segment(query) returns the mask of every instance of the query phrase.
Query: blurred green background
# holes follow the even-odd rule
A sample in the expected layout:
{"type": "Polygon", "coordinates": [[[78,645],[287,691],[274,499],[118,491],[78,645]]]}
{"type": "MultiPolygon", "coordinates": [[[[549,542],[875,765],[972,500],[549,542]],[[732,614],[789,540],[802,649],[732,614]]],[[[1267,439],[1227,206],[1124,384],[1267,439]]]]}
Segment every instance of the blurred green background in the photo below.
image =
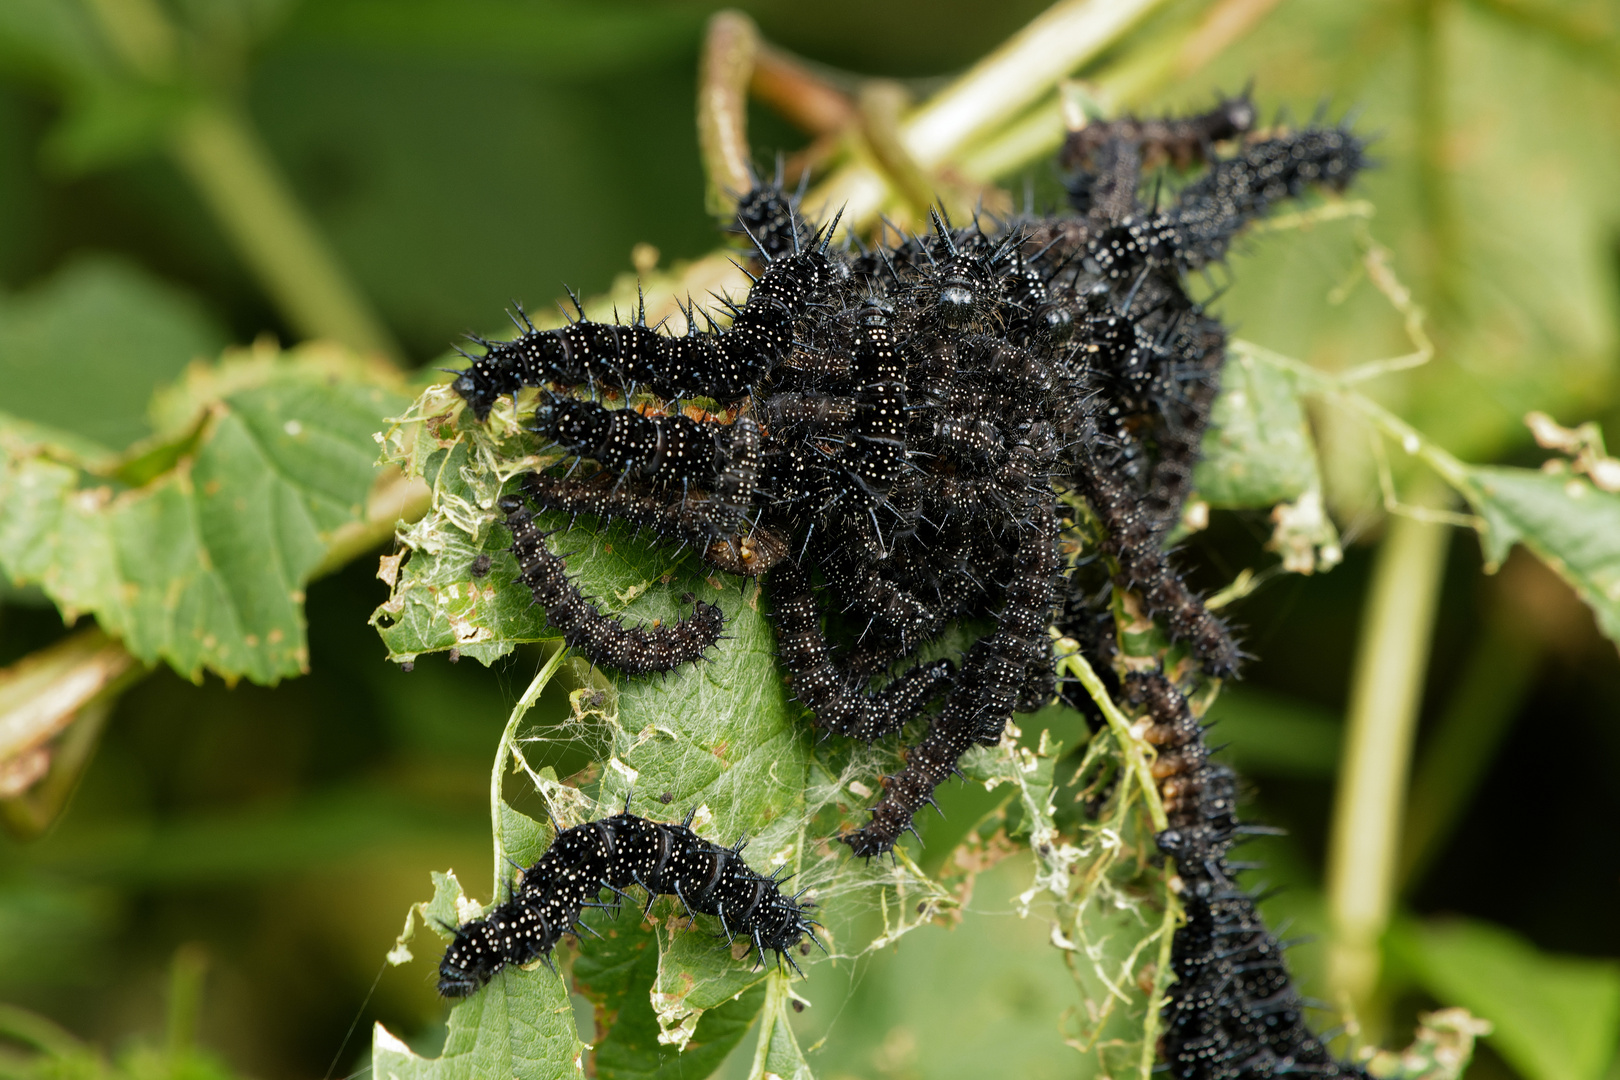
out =
{"type": "MultiPolygon", "coordinates": [[[[544,308],[566,284],[592,295],[630,268],[633,245],[652,244],[664,265],[714,249],[692,119],[698,51],[710,5],[449,0],[167,0],[155,8],[174,31],[172,78],[134,80],[106,28],[133,9],[121,0],[7,0],[0,4],[0,410],[69,429],[116,450],[145,435],[150,392],[227,343],[301,336],[164,141],[173,115],[200,94],[234,102],[408,364],[430,363],[465,331],[500,329],[510,300],[544,308]]],[[[197,1040],[235,1073],[272,1080],[360,1069],[373,1019],[430,1051],[444,1030],[427,963],[381,970],[407,905],[428,895],[428,872],[486,858],[488,761],[509,706],[537,664],[523,652],[492,669],[428,658],[407,674],[388,664],[366,617],[387,594],[368,556],[309,588],[310,675],[270,688],[157,673],[123,695],[69,810],[42,839],[0,838],[0,997],[109,1050],[161,1035],[175,951],[207,958],[197,1040]]],[[[1383,166],[1360,186],[1396,271],[1428,309],[1440,356],[1426,370],[1377,384],[1380,398],[1466,460],[1536,466],[1542,459],[1519,419],[1530,408],[1614,425],[1620,357],[1620,3],[1513,0],[1283,0],[1211,64],[1163,91],[1150,107],[1197,106],[1252,79],[1265,110],[1357,109],[1383,166]]],[[[1418,744],[1464,766],[1430,795],[1448,809],[1401,887],[1411,933],[1391,939],[1388,1005],[1396,1043],[1433,996],[1436,933],[1493,923],[1526,949],[1605,961],[1574,968],[1607,995],[1620,949],[1620,658],[1570,591],[1521,551],[1498,576],[1483,577],[1477,540],[1458,530],[1451,541],[1418,744]]],[[[963,927],[918,932],[894,954],[814,972],[800,1038],[823,1076],[1069,1075],[1076,1067],[1058,1025],[1075,992],[1040,924],[1008,914],[1028,870],[1015,860],[982,881],[963,927]]],[[[1291,830],[1267,845],[1270,917],[1320,927],[1319,883],[1339,731],[1369,565],[1384,522],[1365,436],[1319,416],[1332,505],[1349,542],[1345,564],[1327,575],[1275,577],[1234,610],[1255,661],[1216,707],[1255,814],[1291,830]]],[[[1244,337],[1331,369],[1404,351],[1399,319],[1366,284],[1333,302],[1358,265],[1352,221],[1252,239],[1232,260],[1222,308],[1244,337]]],[[[844,71],[900,78],[921,94],[1013,33],[1042,2],[744,3],[773,44],[844,71]]],[[[1205,587],[1268,563],[1264,514],[1226,513],[1186,545],[1205,587]]],[[[15,661],[67,632],[40,594],[7,587],[0,612],[0,664],[15,661]]],[[[799,148],[806,137],[761,107],[750,117],[757,159],[799,148]]],[[[1568,1036],[1602,1075],[1615,1044],[1612,1015],[1568,1036]]],[[[1525,1055],[1486,1048],[1470,1077],[1544,1076],[1525,1055]]],[[[1172,3],[1124,44],[1123,55],[1208,5],[1172,3]]],[[[1320,947],[1302,946],[1293,961],[1319,993],[1320,947]]],[[[1039,163],[1026,177],[1039,198],[1056,197],[1054,169],[1039,163]]],[[[958,788],[946,806],[966,814],[973,794],[958,788]]]]}

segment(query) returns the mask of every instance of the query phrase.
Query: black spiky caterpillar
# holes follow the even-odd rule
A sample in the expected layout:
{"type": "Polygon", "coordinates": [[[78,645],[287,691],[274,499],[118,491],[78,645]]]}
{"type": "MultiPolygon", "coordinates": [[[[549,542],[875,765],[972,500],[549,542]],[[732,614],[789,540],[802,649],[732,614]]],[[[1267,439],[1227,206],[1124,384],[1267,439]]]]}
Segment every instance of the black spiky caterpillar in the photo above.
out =
{"type": "Polygon", "coordinates": [[[973,745],[995,745],[1000,741],[1008,718],[1022,704],[1028,712],[1046,703],[1028,701],[1024,693],[1032,678],[1041,679],[1042,668],[1049,672],[1051,658],[1048,628],[1051,622],[1058,563],[1056,514],[1045,506],[1023,534],[996,630],[972,645],[940,713],[931,721],[929,731],[920,743],[908,753],[905,766],[898,773],[884,778],[885,795],[871,810],[871,823],[843,837],[856,855],[871,857],[889,851],[903,831],[914,831],[913,816],[924,805],[934,805],[933,790],[949,776],[957,773],[960,758],[973,745]]]}
{"type": "Polygon", "coordinates": [[[438,992],[453,999],[472,994],[505,967],[549,958],[563,934],[586,927],[580,920],[586,907],[616,907],[632,885],[647,891],[646,912],[658,895],[672,895],[680,899],[688,914],[717,915],[727,939],[742,937],[762,962],[767,949],[799,971],[790,951],[807,935],[819,944],[807,913],[814,903],[781,893],[780,870],[767,877],[754,871],[743,858],[744,839],[729,848],[706,841],[691,829],[692,812],[679,825],[656,822],[628,813],[629,798],[624,813],[557,831],[551,845],[535,864],[524,870],[512,896],[480,918],[459,927],[439,966],[438,992]],[[603,889],[614,893],[612,904],[598,902],[603,889]]]}
{"type": "Polygon", "coordinates": [[[786,539],[769,528],[755,527],[729,535],[720,526],[733,512],[720,495],[699,499],[643,492],[617,482],[612,474],[603,472],[584,478],[562,478],[540,473],[524,474],[520,494],[539,508],[569,514],[575,522],[581,516],[595,517],[602,525],[617,520],[700,551],[706,562],[718,569],[746,577],[757,577],[787,557],[786,539]]]}
{"type": "Polygon", "coordinates": [[[595,323],[582,318],[558,330],[541,331],[525,321],[525,331],[510,342],[477,341],[485,350],[452,385],[482,420],[498,398],[526,386],[646,388],[665,400],[701,397],[728,403],[739,400],[786,355],[809,302],[823,286],[828,273],[827,240],[836,226],[836,220],[813,245],[776,259],[754,283],[746,303],[734,309],[730,327],[701,332],[689,317],[685,336],[670,337],[647,325],[642,315],[629,325],[595,323]]]}
{"type": "Polygon", "coordinates": [[[741,200],[737,225],[758,248],[759,281],[727,330],[667,339],[643,324],[616,328],[584,323],[487,348],[455,385],[478,415],[520,384],[628,400],[638,392],[709,396],[758,422],[758,469],[752,482],[724,484],[710,464],[660,449],[696,439],[582,409],[601,432],[566,444],[600,471],[532,476],[525,486],[538,506],[632,522],[754,574],[764,571],[794,689],[825,730],[871,739],[940,704],[864,826],[842,837],[858,855],[887,853],[969,746],[996,742],[1010,714],[1040,707],[1055,689],[1048,625],[1063,586],[1059,629],[1079,640],[1108,681],[1147,704],[1160,750],[1160,788],[1172,821],[1158,842],[1175,861],[1189,923],[1177,934],[1163,1051],[1172,1075],[1193,1080],[1286,1074],[1361,1075],[1335,1062],[1302,1021],[1303,1006],[1226,853],[1244,829],[1232,814],[1231,775],[1211,762],[1178,687],[1140,675],[1121,684],[1112,669],[1108,589],[1128,588],[1211,675],[1231,674],[1242,656],[1227,630],[1180,577],[1165,552],[1165,537],[1180,516],[1224,360],[1225,330],[1186,293],[1184,274],[1221,258],[1246,224],[1314,182],[1341,190],[1363,165],[1361,144],[1343,128],[1311,128],[1220,151],[1219,141],[1246,138],[1255,109],[1244,97],[1187,121],[1094,123],[1069,140],[1074,215],[957,227],[937,216],[932,232],[854,254],[830,250],[777,186],[761,186],[741,200]],[[1065,585],[1055,540],[1071,515],[1053,492],[1079,493],[1096,519],[1107,559],[1065,585]],[[957,675],[907,661],[943,630],[980,617],[996,625],[969,648],[957,675]],[[1164,210],[1138,199],[1143,164],[1209,165],[1164,210]],[[745,553],[738,539],[761,539],[763,555],[745,553]]]}
{"type": "Polygon", "coordinates": [[[1367,1079],[1362,1068],[1336,1060],[1305,1023],[1306,1003],[1291,980],[1279,941],[1264,926],[1253,895],[1237,886],[1235,875],[1244,868],[1227,860],[1231,847],[1247,833],[1272,831],[1242,824],[1236,815],[1236,780],[1230,769],[1210,760],[1202,727],[1179,688],[1161,672],[1129,675],[1125,688],[1153,719],[1144,736],[1159,749],[1154,771],[1170,824],[1156,839],[1160,850],[1175,859],[1178,889],[1187,921],[1172,940],[1173,982],[1168,993],[1163,1051],[1172,1075],[1183,1080],[1217,1080],[1294,1075],[1367,1079]]]}
{"type": "MultiPolygon", "coordinates": [[[[695,489],[716,493],[717,503],[733,514],[752,502],[760,466],[759,426],[748,416],[729,424],[700,423],[683,414],[649,416],[633,408],[607,408],[598,403],[546,393],[536,410],[532,430],[571,456],[588,458],[616,474],[635,477],[656,490],[680,488],[684,493],[695,489]]],[[[718,515],[710,526],[718,531],[727,523],[718,515]]]]}
{"type": "Polygon", "coordinates": [[[517,560],[521,579],[568,645],[581,649],[592,662],[633,675],[666,672],[698,660],[719,640],[725,622],[717,605],[695,600],[693,614],[673,624],[650,627],[625,627],[619,619],[602,614],[568,577],[563,559],[553,554],[544,543],[548,534],[539,530],[521,496],[506,496],[500,504],[513,537],[512,550],[517,560]]]}
{"type": "Polygon", "coordinates": [[[787,562],[773,572],[772,582],[779,653],[783,663],[794,676],[793,688],[797,698],[813,711],[817,723],[829,732],[870,742],[895,732],[944,691],[956,667],[949,659],[916,665],[876,693],[865,693],[858,675],[839,669],[820,627],[817,606],[809,578],[798,566],[787,562]]]}
{"type": "MultiPolygon", "coordinates": [[[[703,550],[713,566],[765,574],[795,691],[825,729],[869,739],[934,709],[925,737],[886,787],[869,824],[844,838],[861,855],[887,852],[969,745],[996,741],[1013,711],[1037,708],[1054,687],[1048,634],[1064,568],[1054,552],[1067,490],[1083,495],[1100,526],[1115,588],[1129,588],[1211,674],[1231,674],[1242,653],[1169,562],[1163,540],[1180,513],[1224,357],[1224,330],[1185,291],[1184,274],[1221,258],[1244,225],[1314,182],[1341,189],[1362,165],[1361,144],[1343,128],[1310,128],[1222,150],[1216,141],[1244,138],[1255,110],[1239,98],[1203,117],[1156,127],[1132,120],[1089,126],[1074,157],[1080,175],[1111,169],[1107,199],[1077,183],[1076,214],[956,226],[937,213],[932,231],[856,252],[829,248],[830,228],[811,229],[779,187],[759,186],[740,202],[737,227],[756,244],[757,282],[727,328],[669,338],[639,318],[629,327],[582,322],[486,348],[455,384],[476,414],[521,385],[544,387],[536,426],[578,458],[528,481],[535,505],[630,522],[703,550]],[[951,681],[915,662],[920,647],[972,618],[994,621],[951,681]],[[1161,158],[1209,167],[1161,210],[1138,200],[1141,163],[1161,158]],[[757,468],[727,474],[712,454],[745,418],[758,425],[757,468]],[[637,407],[693,423],[601,407],[650,394],[667,400],[637,407]],[[726,410],[695,417],[676,399],[695,395],[726,410]]],[[[599,617],[580,635],[582,649],[606,652],[623,628],[599,617]]],[[[1064,606],[1093,611],[1107,598],[1094,592],[1064,606]]]]}

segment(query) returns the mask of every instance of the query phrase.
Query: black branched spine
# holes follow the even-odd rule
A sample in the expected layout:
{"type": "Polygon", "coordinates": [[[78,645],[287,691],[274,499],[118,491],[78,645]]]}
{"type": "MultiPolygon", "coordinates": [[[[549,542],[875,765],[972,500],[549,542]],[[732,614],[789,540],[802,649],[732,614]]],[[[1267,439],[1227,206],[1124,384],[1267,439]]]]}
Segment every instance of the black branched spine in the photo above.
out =
{"type": "Polygon", "coordinates": [[[562,935],[578,928],[584,908],[597,903],[603,890],[610,890],[618,902],[633,885],[648,892],[648,909],[656,895],[679,897],[689,914],[716,915],[727,938],[743,938],[762,961],[767,949],[798,970],[790,952],[816,924],[807,914],[813,904],[780,891],[779,872],[768,877],[753,870],[742,857],[743,840],[729,848],[706,841],[691,830],[691,815],[681,824],[658,823],[627,812],[559,831],[545,854],[524,872],[511,897],[479,919],[461,926],[440,963],[438,989],[444,997],[457,998],[472,994],[505,967],[547,958],[562,935]]]}

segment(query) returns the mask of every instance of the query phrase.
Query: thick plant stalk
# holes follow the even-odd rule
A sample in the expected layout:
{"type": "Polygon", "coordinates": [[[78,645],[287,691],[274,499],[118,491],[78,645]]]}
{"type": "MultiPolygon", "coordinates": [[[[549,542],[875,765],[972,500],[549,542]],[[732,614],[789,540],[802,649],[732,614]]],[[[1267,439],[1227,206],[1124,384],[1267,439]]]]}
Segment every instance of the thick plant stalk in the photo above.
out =
{"type": "Polygon", "coordinates": [[[293,328],[302,335],[331,339],[359,350],[398,358],[399,351],[388,332],[369,307],[286,184],[270,156],[244,118],[236,110],[216,101],[200,105],[180,124],[171,141],[173,155],[227,233],[237,251],[293,328]]]}
{"type": "MultiPolygon", "coordinates": [[[[1085,79],[1082,87],[1102,115],[1111,115],[1147,100],[1167,86],[1184,81],[1250,31],[1275,7],[1279,0],[1221,0],[1176,33],[1162,36],[1085,79]]],[[[1021,116],[966,148],[955,163],[960,173],[970,180],[989,183],[1036,161],[1053,155],[1062,144],[1067,130],[1062,92],[1050,94],[1021,116]]]]}
{"type": "MultiPolygon", "coordinates": [[[[1380,940],[1388,924],[1395,892],[1401,828],[1414,738],[1450,529],[1408,516],[1392,516],[1377,557],[1364,615],[1353,672],[1346,731],[1330,836],[1326,887],[1330,926],[1329,978],[1337,1003],[1368,1024],[1380,974],[1380,940]]],[[[1430,489],[1419,502],[1432,506],[1441,497],[1430,489]]]]}
{"type": "Polygon", "coordinates": [[[966,74],[917,110],[906,124],[901,135],[911,156],[924,167],[940,164],[977,135],[1019,113],[1060,80],[1122,36],[1159,4],[1159,0],[1064,0],[1049,8],[966,74]]]}
{"type": "Polygon", "coordinates": [[[1542,657],[1541,643],[1509,614],[1498,614],[1489,620],[1448,704],[1428,737],[1415,766],[1402,840],[1398,893],[1409,893],[1423,879],[1468,808],[1491,767],[1533,682],[1542,657]]]}
{"type": "Polygon", "coordinates": [[[506,852],[502,794],[507,766],[511,759],[518,729],[568,655],[568,649],[559,642],[516,703],[502,734],[491,772],[490,787],[490,808],[492,823],[494,870],[491,897],[499,898],[503,883],[511,880],[506,852]]]}
{"type": "MultiPolygon", "coordinates": [[[[926,170],[954,158],[975,136],[1010,120],[1051,90],[1060,80],[1116,42],[1164,0],[1061,0],[969,71],[916,110],[900,125],[899,140],[911,159],[926,170]]],[[[804,203],[811,217],[826,218],[841,208],[846,228],[857,229],[875,220],[892,188],[872,163],[856,161],[835,172],[808,195],[804,203]]]]}
{"type": "Polygon", "coordinates": [[[710,20],[701,61],[698,91],[698,130],[700,150],[708,180],[706,203],[711,214],[725,219],[735,213],[737,198],[749,190],[753,181],[746,127],[746,98],[759,46],[758,30],[751,18],[738,11],[727,10],[716,13],[710,20]]]}
{"type": "MultiPolygon", "coordinates": [[[[177,123],[168,143],[176,163],[196,187],[240,257],[296,332],[304,336],[330,339],[360,350],[400,359],[400,349],[345,271],[292,191],[244,115],[217,96],[203,100],[177,123]]],[[[163,84],[181,78],[177,33],[162,7],[151,0],[95,0],[89,5],[109,46],[137,78],[163,84]]]]}

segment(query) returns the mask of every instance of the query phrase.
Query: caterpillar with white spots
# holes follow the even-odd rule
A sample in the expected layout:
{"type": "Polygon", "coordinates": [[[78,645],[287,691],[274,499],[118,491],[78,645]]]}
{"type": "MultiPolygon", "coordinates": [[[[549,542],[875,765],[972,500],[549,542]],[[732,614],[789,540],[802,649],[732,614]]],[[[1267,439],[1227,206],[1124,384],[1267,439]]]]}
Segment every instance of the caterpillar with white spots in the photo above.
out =
{"type": "Polygon", "coordinates": [[[452,384],[480,420],[486,417],[497,399],[527,386],[646,387],[665,401],[704,396],[727,404],[743,398],[790,351],[797,326],[826,285],[829,266],[826,242],[836,228],[836,220],[809,246],[774,260],[755,281],[745,304],[735,308],[731,326],[700,333],[690,318],[685,336],[666,336],[640,318],[628,325],[598,323],[583,319],[557,330],[539,330],[525,320],[523,332],[513,341],[498,342],[474,339],[484,350],[452,384]]]}
{"type": "Polygon", "coordinates": [[[632,675],[665,672],[698,660],[718,641],[725,622],[717,605],[695,600],[693,614],[671,625],[626,628],[617,618],[603,614],[567,576],[564,560],[547,549],[544,533],[537,527],[521,496],[506,496],[501,500],[522,580],[569,646],[577,648],[594,664],[610,667],[632,675]]]}
{"type": "Polygon", "coordinates": [[[505,967],[546,959],[563,934],[583,928],[580,918],[587,907],[616,907],[633,885],[647,891],[647,911],[658,895],[674,895],[689,913],[716,916],[727,939],[743,938],[761,962],[768,950],[799,972],[790,951],[806,937],[820,945],[808,913],[814,902],[783,893],[781,869],[767,876],[754,871],[741,856],[745,840],[727,848],[705,840],[691,829],[692,813],[679,825],[656,822],[628,813],[628,799],[623,813],[558,831],[549,849],[523,873],[510,898],[478,919],[459,927],[439,966],[438,992],[447,999],[472,995],[505,967]],[[605,889],[614,895],[612,904],[598,899],[605,889]]]}

